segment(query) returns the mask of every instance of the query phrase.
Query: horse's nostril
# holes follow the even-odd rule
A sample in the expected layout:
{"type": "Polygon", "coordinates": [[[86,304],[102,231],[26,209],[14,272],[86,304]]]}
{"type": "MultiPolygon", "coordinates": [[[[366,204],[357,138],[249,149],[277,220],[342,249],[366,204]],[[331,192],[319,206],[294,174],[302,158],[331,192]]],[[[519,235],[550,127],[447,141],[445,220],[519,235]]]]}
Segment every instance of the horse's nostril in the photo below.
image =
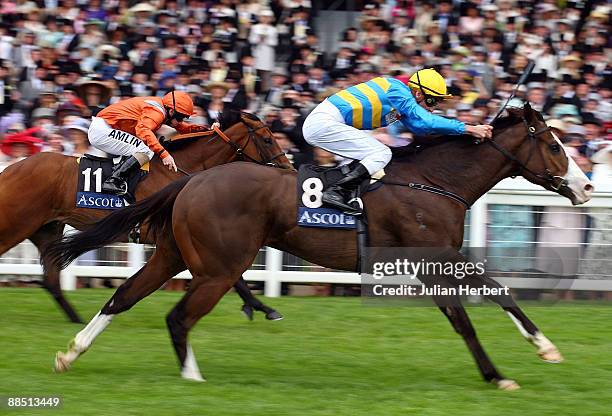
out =
{"type": "Polygon", "coordinates": [[[594,189],[593,185],[589,184],[586,184],[584,187],[584,191],[590,193],[594,190],[594,189]]]}

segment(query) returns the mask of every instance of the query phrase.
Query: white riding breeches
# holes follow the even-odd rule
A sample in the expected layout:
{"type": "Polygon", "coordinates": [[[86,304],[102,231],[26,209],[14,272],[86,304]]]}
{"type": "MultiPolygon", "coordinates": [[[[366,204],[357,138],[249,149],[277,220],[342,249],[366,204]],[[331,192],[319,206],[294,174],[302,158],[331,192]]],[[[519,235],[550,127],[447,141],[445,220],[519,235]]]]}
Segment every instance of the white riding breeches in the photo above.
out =
{"type": "Polygon", "coordinates": [[[88,138],[92,146],[104,151],[112,155],[123,156],[131,156],[137,153],[145,154],[149,160],[154,156],[154,152],[139,138],[123,131],[114,129],[102,118],[98,117],[93,117],[88,132],[88,138]]]}
{"type": "Polygon", "coordinates": [[[307,116],[303,126],[303,137],[310,144],[346,158],[358,160],[363,164],[371,175],[385,167],[391,159],[392,155],[391,151],[388,147],[377,140],[367,131],[360,130],[346,124],[339,110],[328,100],[324,100],[307,116]]]}

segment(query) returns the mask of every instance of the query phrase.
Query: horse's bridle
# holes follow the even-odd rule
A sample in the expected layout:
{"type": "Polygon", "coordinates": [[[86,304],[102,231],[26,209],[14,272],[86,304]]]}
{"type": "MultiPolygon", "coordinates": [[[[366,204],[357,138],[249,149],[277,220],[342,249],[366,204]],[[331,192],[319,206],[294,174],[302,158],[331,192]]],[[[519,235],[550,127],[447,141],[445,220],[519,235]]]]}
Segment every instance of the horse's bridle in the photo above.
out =
{"type": "Polygon", "coordinates": [[[518,170],[510,176],[514,177],[520,175],[525,171],[529,173],[535,177],[544,181],[555,191],[559,191],[563,186],[567,186],[569,182],[564,178],[553,174],[548,168],[541,175],[535,172],[527,166],[533,154],[538,138],[542,133],[549,132],[550,128],[547,126],[539,130],[532,126],[531,127],[523,115],[522,120],[527,130],[530,143],[530,149],[528,157],[525,162],[520,161],[520,160],[492,139],[485,141],[490,144],[498,151],[508,159],[518,165],[518,170]]]}
{"type": "MultiPolygon", "coordinates": [[[[248,133],[247,140],[244,146],[242,147],[238,144],[230,139],[219,127],[213,125],[213,129],[216,134],[220,138],[234,149],[235,153],[243,159],[257,164],[275,167],[279,167],[278,163],[272,162],[276,159],[285,155],[283,151],[265,160],[257,160],[245,153],[244,149],[248,146],[250,141],[257,135],[257,131],[267,127],[268,126],[264,125],[254,128],[243,122],[247,129],[248,133]]],[[[255,146],[260,156],[262,156],[257,143],[255,146]]]]}

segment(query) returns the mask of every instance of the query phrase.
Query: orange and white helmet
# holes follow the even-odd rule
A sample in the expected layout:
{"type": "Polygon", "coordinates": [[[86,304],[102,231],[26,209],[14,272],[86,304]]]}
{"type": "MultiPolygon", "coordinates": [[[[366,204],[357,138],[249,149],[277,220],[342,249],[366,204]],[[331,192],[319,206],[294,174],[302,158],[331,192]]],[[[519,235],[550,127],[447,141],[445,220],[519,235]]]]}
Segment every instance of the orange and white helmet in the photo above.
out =
{"type": "Polygon", "coordinates": [[[194,105],[192,100],[189,94],[185,92],[181,91],[171,91],[163,96],[162,101],[164,106],[173,109],[175,113],[179,113],[183,116],[188,117],[194,114],[194,105]]]}

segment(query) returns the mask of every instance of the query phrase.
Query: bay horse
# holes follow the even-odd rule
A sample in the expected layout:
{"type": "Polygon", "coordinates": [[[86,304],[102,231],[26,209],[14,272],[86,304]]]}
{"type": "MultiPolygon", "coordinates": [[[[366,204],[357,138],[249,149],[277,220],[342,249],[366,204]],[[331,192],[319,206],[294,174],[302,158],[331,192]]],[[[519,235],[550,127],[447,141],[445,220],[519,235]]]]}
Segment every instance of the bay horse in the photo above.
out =
{"type": "MultiPolygon", "coordinates": [[[[144,201],[115,212],[82,234],[70,236],[50,248],[48,253],[61,268],[83,252],[110,242],[136,222],[147,221],[156,236],[157,250],[148,263],[121,287],[82,331],[72,340],[66,353],[58,352],[55,363],[56,371],[65,371],[91,344],[117,314],[127,310],[186,266],[194,278],[189,290],[167,316],[166,321],[184,378],[199,381],[203,379],[187,339],[188,333],[198,320],[209,312],[250,265],[261,247],[265,245],[285,251],[327,268],[356,271],[357,255],[356,230],[324,229],[297,226],[296,173],[244,163],[218,166],[192,178],[178,181],[144,201]]],[[[432,139],[416,153],[414,146],[396,152],[382,181],[387,183],[362,197],[367,210],[370,243],[371,247],[445,247],[460,259],[466,209],[502,179],[517,175],[568,198],[575,205],[589,201],[593,188],[587,178],[566,154],[561,143],[551,132],[541,116],[526,103],[523,108],[510,109],[509,114],[494,123],[493,140],[477,145],[470,136],[432,139]],[[466,201],[465,205],[452,198],[407,187],[408,181],[416,181],[450,192],[466,201]]],[[[449,299],[434,295],[433,300],[467,344],[485,381],[493,383],[502,390],[519,389],[518,383],[503,376],[495,367],[483,349],[459,297],[454,295],[452,305],[447,305],[449,299]]],[[[539,357],[548,362],[559,362],[563,359],[555,345],[530,321],[507,292],[497,295],[489,295],[489,299],[500,305],[510,316],[524,337],[536,346],[539,357]]],[[[487,275],[479,277],[466,270],[468,277],[481,280],[491,287],[501,287],[487,275]]]]}
{"type": "MultiPolygon", "coordinates": [[[[25,239],[30,239],[41,253],[48,243],[61,237],[65,223],[80,230],[108,214],[107,210],[76,208],[75,198],[78,178],[78,163],[75,157],[43,152],[16,163],[6,168],[0,176],[0,255],[25,239]]],[[[144,199],[185,174],[193,174],[220,164],[243,160],[264,164],[269,163],[285,169],[294,169],[274,139],[272,133],[257,117],[228,108],[219,118],[220,130],[184,135],[184,139],[168,144],[179,168],[185,173],[170,172],[156,157],[150,163],[150,172],[139,185],[135,196],[137,200],[144,199]]],[[[82,322],[77,313],[64,297],[60,287],[60,271],[42,256],[41,260],[44,266],[43,287],[48,290],[72,322],[82,322]]],[[[263,304],[253,296],[244,280],[237,281],[236,289],[245,302],[242,310],[252,319],[252,309],[263,311],[270,320],[283,318],[277,311],[263,304]]],[[[152,242],[145,239],[142,243],[152,242]]]]}

